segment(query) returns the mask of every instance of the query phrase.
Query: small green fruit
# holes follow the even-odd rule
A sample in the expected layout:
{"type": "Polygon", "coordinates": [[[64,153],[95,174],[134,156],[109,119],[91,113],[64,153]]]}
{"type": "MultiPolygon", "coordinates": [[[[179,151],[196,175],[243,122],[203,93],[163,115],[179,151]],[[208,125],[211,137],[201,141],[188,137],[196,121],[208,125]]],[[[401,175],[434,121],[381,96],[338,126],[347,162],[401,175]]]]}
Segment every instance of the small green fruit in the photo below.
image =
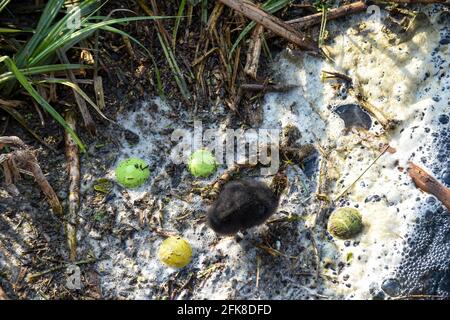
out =
{"type": "Polygon", "coordinates": [[[348,239],[354,236],[360,232],[363,228],[362,219],[361,215],[357,209],[351,208],[339,208],[331,214],[329,219],[327,228],[330,233],[334,236],[341,239],[348,239]]]}
{"type": "Polygon", "coordinates": [[[170,267],[177,268],[181,268],[185,266],[190,263],[192,255],[192,249],[189,243],[185,240],[178,236],[171,236],[164,240],[161,245],[159,249],[158,256],[161,261],[165,264],[170,267]]]}
{"type": "Polygon", "coordinates": [[[217,166],[216,160],[211,152],[207,150],[202,149],[196,151],[190,156],[188,166],[190,173],[196,177],[206,177],[212,174],[216,170],[217,166]]]}
{"type": "Polygon", "coordinates": [[[149,167],[147,163],[143,160],[136,158],[130,158],[121,161],[117,167],[115,171],[115,175],[118,182],[125,187],[130,188],[134,188],[138,187],[144,183],[148,178],[150,174],[149,167]]]}

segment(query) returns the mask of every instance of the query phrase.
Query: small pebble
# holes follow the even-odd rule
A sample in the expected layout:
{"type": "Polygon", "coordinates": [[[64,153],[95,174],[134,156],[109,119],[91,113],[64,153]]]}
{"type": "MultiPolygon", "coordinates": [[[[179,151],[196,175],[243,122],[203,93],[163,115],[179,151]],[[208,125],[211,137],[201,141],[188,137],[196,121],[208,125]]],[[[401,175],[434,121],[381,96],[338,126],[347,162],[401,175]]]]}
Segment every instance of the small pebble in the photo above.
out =
{"type": "Polygon", "coordinates": [[[449,122],[449,116],[444,114],[441,114],[438,119],[441,124],[448,124],[449,122]]]}
{"type": "Polygon", "coordinates": [[[391,278],[384,280],[381,286],[381,289],[387,294],[392,297],[395,297],[400,295],[401,291],[401,287],[400,283],[397,279],[391,278]]]}

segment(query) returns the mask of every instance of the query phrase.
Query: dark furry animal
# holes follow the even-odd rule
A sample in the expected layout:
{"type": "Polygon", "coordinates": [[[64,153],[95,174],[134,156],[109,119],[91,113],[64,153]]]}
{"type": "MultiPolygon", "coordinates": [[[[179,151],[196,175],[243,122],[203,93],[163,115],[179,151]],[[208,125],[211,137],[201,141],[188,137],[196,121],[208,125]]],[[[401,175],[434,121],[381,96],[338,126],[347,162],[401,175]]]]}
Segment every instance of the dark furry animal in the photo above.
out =
{"type": "Polygon", "coordinates": [[[263,223],[274,213],[278,205],[278,199],[267,185],[259,181],[248,179],[242,179],[229,182],[224,186],[215,203],[212,205],[207,214],[207,224],[217,233],[223,235],[231,235],[236,234],[239,230],[244,230],[263,223]]]}

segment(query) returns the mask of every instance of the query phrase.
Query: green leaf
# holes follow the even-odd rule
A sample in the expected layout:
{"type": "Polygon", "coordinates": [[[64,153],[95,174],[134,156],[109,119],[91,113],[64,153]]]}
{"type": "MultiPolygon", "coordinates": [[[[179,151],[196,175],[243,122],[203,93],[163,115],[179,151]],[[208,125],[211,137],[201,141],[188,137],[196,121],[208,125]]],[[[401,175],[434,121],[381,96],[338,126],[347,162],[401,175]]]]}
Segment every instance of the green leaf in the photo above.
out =
{"type": "Polygon", "coordinates": [[[20,29],[4,28],[0,28],[0,33],[18,33],[23,32],[25,31],[20,29]]]}
{"type": "Polygon", "coordinates": [[[73,89],[74,90],[94,108],[100,116],[104,118],[104,119],[113,123],[115,123],[115,122],[106,117],[100,109],[89,97],[78,85],[70,81],[66,80],[52,78],[49,78],[35,82],[38,83],[55,83],[64,85],[69,87],[73,89]]]}
{"type": "Polygon", "coordinates": [[[178,10],[174,28],[172,37],[173,39],[173,47],[175,51],[175,49],[177,34],[181,20],[181,18],[184,12],[187,0],[181,0],[181,2],[178,10]]]}
{"type": "MultiPolygon", "coordinates": [[[[48,73],[58,71],[70,70],[85,69],[89,69],[93,66],[78,64],[55,64],[53,65],[46,65],[28,68],[20,69],[19,70],[24,76],[33,75],[48,73]]],[[[6,72],[0,75],[0,84],[7,81],[15,78],[15,75],[11,72],[6,72]]]]}

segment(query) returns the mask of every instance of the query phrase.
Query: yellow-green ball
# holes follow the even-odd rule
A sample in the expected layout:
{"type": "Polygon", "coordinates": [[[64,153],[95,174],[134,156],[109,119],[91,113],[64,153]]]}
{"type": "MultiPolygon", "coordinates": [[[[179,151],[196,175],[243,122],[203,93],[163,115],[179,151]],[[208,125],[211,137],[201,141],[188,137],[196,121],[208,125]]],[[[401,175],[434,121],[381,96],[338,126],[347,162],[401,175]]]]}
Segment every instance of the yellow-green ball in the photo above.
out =
{"type": "Polygon", "coordinates": [[[330,233],[334,236],[341,239],[348,239],[354,236],[360,232],[363,228],[362,219],[361,215],[357,209],[353,208],[339,208],[331,214],[329,219],[327,228],[330,233]]]}
{"type": "Polygon", "coordinates": [[[136,188],[142,185],[147,180],[150,175],[149,166],[144,160],[137,158],[128,158],[120,162],[115,170],[115,174],[117,182],[123,186],[129,188],[136,188]]]}
{"type": "Polygon", "coordinates": [[[163,241],[159,248],[158,256],[161,261],[168,266],[174,268],[181,268],[185,266],[190,263],[192,256],[192,249],[189,243],[184,239],[178,236],[171,236],[163,241]]]}
{"type": "Polygon", "coordinates": [[[206,177],[210,175],[215,171],[217,167],[217,163],[215,158],[211,152],[207,150],[201,149],[191,154],[188,164],[189,171],[196,177],[206,177]]]}

